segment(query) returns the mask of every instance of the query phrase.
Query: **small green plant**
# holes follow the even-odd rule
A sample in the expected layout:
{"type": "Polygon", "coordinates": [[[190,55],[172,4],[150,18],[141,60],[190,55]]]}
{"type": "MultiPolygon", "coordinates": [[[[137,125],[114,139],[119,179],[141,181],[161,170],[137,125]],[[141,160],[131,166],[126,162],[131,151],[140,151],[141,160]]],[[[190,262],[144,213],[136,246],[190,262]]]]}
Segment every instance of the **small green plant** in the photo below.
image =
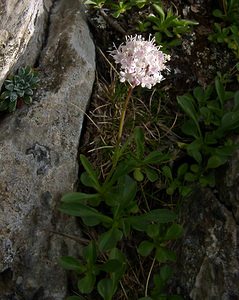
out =
{"type": "Polygon", "coordinates": [[[232,50],[236,57],[237,58],[239,58],[239,38],[238,33],[239,27],[235,25],[233,25],[226,27],[223,28],[221,24],[215,22],[214,27],[215,32],[209,36],[209,40],[213,42],[222,43],[223,43],[227,44],[228,48],[232,50]]]}
{"type": "MultiPolygon", "coordinates": [[[[100,254],[95,242],[91,240],[88,245],[83,248],[82,252],[82,256],[79,260],[72,257],[66,256],[61,258],[60,261],[61,266],[67,270],[71,270],[76,272],[79,276],[78,284],[77,284],[79,291],[83,294],[88,294],[93,291],[95,287],[98,275],[104,278],[99,280],[97,284],[97,292],[101,295],[103,299],[111,299],[115,293],[117,289],[120,280],[125,270],[126,266],[126,261],[125,257],[121,251],[116,248],[112,248],[107,256],[108,260],[104,262],[106,256],[100,255],[100,254]],[[99,262],[96,260],[100,256],[99,262]]],[[[76,300],[77,299],[82,299],[82,298],[74,296],[76,300]]],[[[72,297],[67,298],[72,300],[72,297]]]]}
{"type": "Polygon", "coordinates": [[[9,112],[13,112],[17,109],[17,105],[21,105],[21,101],[22,102],[28,105],[32,103],[32,98],[34,89],[36,89],[39,79],[35,71],[29,67],[24,68],[20,68],[16,74],[9,77],[5,80],[3,90],[0,96],[0,111],[8,110],[9,112]]]}
{"type": "Polygon", "coordinates": [[[165,14],[165,12],[162,5],[158,3],[159,4],[153,4],[152,7],[154,14],[152,13],[148,16],[147,16],[145,21],[138,21],[138,28],[141,32],[152,31],[152,29],[155,34],[155,38],[157,43],[166,47],[171,47],[176,46],[182,44],[180,39],[182,35],[190,31],[190,26],[198,25],[198,22],[184,19],[181,19],[180,16],[174,13],[172,8],[169,8],[165,14]]]}
{"type": "Polygon", "coordinates": [[[182,126],[182,132],[187,136],[192,138],[191,142],[187,143],[181,144],[181,148],[185,149],[188,155],[193,158],[194,162],[190,165],[186,165],[180,170],[178,170],[178,178],[183,177],[183,180],[189,182],[198,182],[203,186],[215,186],[215,169],[225,164],[231,156],[233,152],[237,149],[238,145],[234,144],[230,138],[230,134],[235,134],[239,128],[239,92],[226,91],[219,76],[215,80],[215,85],[210,85],[205,89],[197,87],[193,90],[193,94],[187,94],[178,97],[178,103],[187,116],[187,118],[182,126]]]}
{"type": "MultiPolygon", "coordinates": [[[[78,288],[81,293],[90,293],[97,286],[97,290],[103,299],[110,300],[117,291],[120,279],[124,276],[127,266],[126,260],[123,254],[118,247],[119,243],[128,238],[134,233],[137,237],[137,232],[148,234],[153,241],[149,243],[151,251],[146,252],[145,247],[146,241],[140,244],[138,248],[139,253],[145,256],[150,254],[154,247],[156,247],[156,259],[160,262],[175,261],[176,256],[171,250],[167,249],[167,244],[170,239],[175,239],[181,235],[181,227],[173,222],[177,216],[171,211],[167,209],[155,209],[145,212],[138,205],[136,196],[137,192],[137,183],[130,175],[138,164],[137,161],[125,159],[118,164],[109,175],[102,184],[99,182],[97,174],[85,156],[81,155],[81,161],[86,171],[81,176],[81,183],[87,187],[95,189],[95,193],[70,193],[63,196],[60,210],[67,214],[80,217],[84,224],[90,227],[95,227],[95,231],[99,231],[98,239],[90,243],[84,250],[81,262],[71,257],[63,257],[61,260],[61,265],[67,269],[76,271],[80,276],[78,283],[78,288]],[[105,263],[100,265],[101,256],[105,258],[105,263]],[[99,277],[104,279],[97,280],[99,277]],[[101,273],[104,272],[105,276],[101,273]]],[[[150,159],[150,153],[145,160],[147,164],[155,162],[158,163],[162,158],[162,153],[156,158],[155,153],[150,159]]]]}
{"type": "Polygon", "coordinates": [[[194,176],[196,175],[193,173],[200,174],[200,170],[198,165],[193,163],[190,167],[188,163],[182,163],[177,169],[176,173],[175,175],[171,167],[167,165],[163,166],[161,172],[163,178],[160,180],[164,181],[165,179],[166,193],[171,196],[172,195],[177,191],[181,197],[186,197],[190,195],[193,189],[191,185],[192,181],[194,183],[198,175],[194,176]],[[190,169],[192,173],[189,173],[190,169]]]}
{"type": "Polygon", "coordinates": [[[217,18],[221,20],[221,23],[215,23],[214,26],[214,33],[210,34],[209,36],[209,40],[213,42],[222,43],[223,43],[227,44],[228,48],[232,50],[236,57],[237,58],[239,58],[239,38],[238,34],[239,28],[239,2],[236,0],[223,0],[223,11],[219,9],[217,9],[213,11],[213,15],[217,18]]]}
{"type": "Polygon", "coordinates": [[[100,9],[104,7],[104,8],[109,9],[113,17],[117,18],[128,10],[132,9],[133,7],[142,8],[147,4],[151,4],[149,0],[132,0],[118,1],[114,2],[110,0],[86,0],[84,3],[84,4],[89,5],[96,9],[100,9]]]}
{"type": "Polygon", "coordinates": [[[213,11],[213,15],[218,18],[219,18],[226,23],[233,23],[239,25],[239,2],[236,0],[222,0],[222,9],[216,9],[213,11]]]}
{"type": "Polygon", "coordinates": [[[141,32],[147,32],[154,33],[157,44],[162,45],[164,49],[179,45],[181,44],[181,36],[191,30],[191,26],[198,25],[198,22],[189,20],[183,19],[176,13],[170,7],[166,13],[161,2],[162,1],[134,0],[129,0],[114,2],[107,0],[88,0],[84,3],[90,5],[94,8],[100,10],[103,8],[107,8],[111,13],[114,18],[118,18],[122,15],[136,7],[139,9],[147,8],[148,13],[143,12],[142,17],[138,16],[138,20],[136,25],[138,30],[141,32]]]}

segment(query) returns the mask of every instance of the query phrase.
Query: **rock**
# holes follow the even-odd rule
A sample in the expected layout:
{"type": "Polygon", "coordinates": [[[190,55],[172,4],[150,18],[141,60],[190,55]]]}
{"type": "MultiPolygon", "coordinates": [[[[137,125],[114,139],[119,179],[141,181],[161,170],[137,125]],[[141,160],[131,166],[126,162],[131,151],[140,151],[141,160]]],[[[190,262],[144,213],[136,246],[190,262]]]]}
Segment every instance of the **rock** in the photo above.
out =
{"type": "Polygon", "coordinates": [[[78,148],[84,113],[93,86],[95,67],[95,57],[94,46],[87,26],[80,9],[80,2],[73,0],[59,0],[55,5],[51,12],[49,33],[46,45],[40,58],[39,65],[41,77],[41,86],[38,90],[33,106],[25,107],[6,117],[0,124],[0,270],[0,300],[13,300],[58,300],[65,299],[67,288],[67,281],[65,273],[58,264],[59,256],[71,254],[75,256],[80,247],[72,240],[53,233],[56,232],[79,236],[79,232],[75,224],[74,218],[63,215],[57,209],[61,195],[73,190],[78,177],[78,148]]]}
{"type": "Polygon", "coordinates": [[[14,0],[8,1],[0,0],[0,89],[4,80],[9,73],[9,72],[14,71],[20,66],[33,65],[38,57],[42,48],[44,42],[46,27],[48,19],[48,14],[52,4],[52,0],[14,0]]]}
{"type": "Polygon", "coordinates": [[[221,203],[218,197],[219,194],[215,193],[208,189],[196,192],[187,204],[182,208],[183,214],[185,233],[178,250],[178,261],[175,284],[177,290],[183,295],[185,300],[189,299],[198,300],[212,300],[216,299],[229,300],[239,299],[239,291],[238,287],[239,277],[239,249],[238,245],[239,227],[233,214],[230,209],[221,203]]]}
{"type": "MultiPolygon", "coordinates": [[[[239,184],[238,186],[239,178],[239,151],[237,151],[233,156],[229,163],[228,167],[226,171],[225,176],[222,177],[221,180],[219,187],[219,193],[218,195],[220,200],[232,213],[238,225],[239,225],[239,184]]],[[[235,143],[237,144],[239,143],[239,139],[237,139],[235,143]]]]}

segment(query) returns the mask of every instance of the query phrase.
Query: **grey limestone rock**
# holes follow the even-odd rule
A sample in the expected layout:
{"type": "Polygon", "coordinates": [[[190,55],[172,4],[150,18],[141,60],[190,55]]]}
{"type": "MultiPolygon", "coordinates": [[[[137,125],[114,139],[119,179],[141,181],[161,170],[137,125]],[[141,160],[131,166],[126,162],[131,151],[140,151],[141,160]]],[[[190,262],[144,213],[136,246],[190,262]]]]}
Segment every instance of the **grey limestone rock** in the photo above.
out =
{"type": "Polygon", "coordinates": [[[67,287],[65,273],[58,264],[58,260],[61,255],[74,254],[80,248],[74,242],[52,232],[80,235],[73,219],[61,214],[57,209],[61,195],[73,189],[78,177],[78,148],[84,114],[92,89],[95,74],[95,57],[94,46],[86,23],[80,8],[80,2],[73,0],[61,0],[56,2],[51,12],[49,32],[46,45],[41,54],[39,65],[41,80],[41,84],[32,106],[25,107],[6,117],[0,123],[0,300],[13,300],[60,300],[65,298],[67,287]]]}
{"type": "Polygon", "coordinates": [[[178,251],[178,263],[176,275],[176,285],[179,292],[183,295],[185,300],[189,299],[198,300],[234,300],[239,299],[239,226],[231,208],[226,206],[218,199],[224,197],[229,198],[225,191],[226,187],[225,185],[220,187],[224,190],[224,194],[216,193],[208,189],[201,190],[197,191],[189,201],[185,205],[183,211],[185,234],[181,242],[178,251]]]}
{"type": "Polygon", "coordinates": [[[46,28],[48,20],[48,15],[52,5],[52,0],[0,0],[0,88],[4,80],[9,73],[10,72],[15,70],[20,66],[29,65],[33,65],[38,57],[42,48],[44,41],[46,28]]]}

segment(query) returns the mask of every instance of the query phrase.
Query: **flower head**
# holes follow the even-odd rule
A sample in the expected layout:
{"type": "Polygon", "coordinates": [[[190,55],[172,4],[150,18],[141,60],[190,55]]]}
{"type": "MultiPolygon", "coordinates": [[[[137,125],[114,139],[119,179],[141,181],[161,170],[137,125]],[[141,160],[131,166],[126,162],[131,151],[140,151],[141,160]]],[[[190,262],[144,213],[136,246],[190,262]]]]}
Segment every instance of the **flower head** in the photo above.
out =
{"type": "Polygon", "coordinates": [[[150,88],[164,79],[161,73],[164,69],[169,70],[165,65],[166,62],[170,60],[170,56],[160,51],[160,46],[156,46],[154,38],[146,40],[140,35],[136,35],[135,37],[129,36],[126,37],[126,43],[120,45],[118,49],[111,51],[111,55],[112,55],[116,63],[121,64],[120,79],[121,83],[127,81],[134,87],[140,85],[144,87],[150,88]]]}

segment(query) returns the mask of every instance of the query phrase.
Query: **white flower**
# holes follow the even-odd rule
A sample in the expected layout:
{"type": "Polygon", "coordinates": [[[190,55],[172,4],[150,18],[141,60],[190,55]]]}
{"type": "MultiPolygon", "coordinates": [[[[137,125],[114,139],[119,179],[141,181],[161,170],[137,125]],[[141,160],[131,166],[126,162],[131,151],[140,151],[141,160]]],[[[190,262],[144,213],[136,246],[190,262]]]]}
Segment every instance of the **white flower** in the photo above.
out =
{"type": "Polygon", "coordinates": [[[144,87],[150,88],[164,79],[161,73],[164,69],[169,70],[165,65],[166,62],[170,60],[170,56],[160,51],[161,46],[155,46],[155,38],[150,39],[146,40],[140,35],[136,35],[135,37],[129,36],[126,37],[126,43],[120,45],[118,49],[111,51],[111,55],[112,55],[116,63],[121,64],[120,79],[121,83],[127,81],[134,87],[140,85],[144,87]]]}

